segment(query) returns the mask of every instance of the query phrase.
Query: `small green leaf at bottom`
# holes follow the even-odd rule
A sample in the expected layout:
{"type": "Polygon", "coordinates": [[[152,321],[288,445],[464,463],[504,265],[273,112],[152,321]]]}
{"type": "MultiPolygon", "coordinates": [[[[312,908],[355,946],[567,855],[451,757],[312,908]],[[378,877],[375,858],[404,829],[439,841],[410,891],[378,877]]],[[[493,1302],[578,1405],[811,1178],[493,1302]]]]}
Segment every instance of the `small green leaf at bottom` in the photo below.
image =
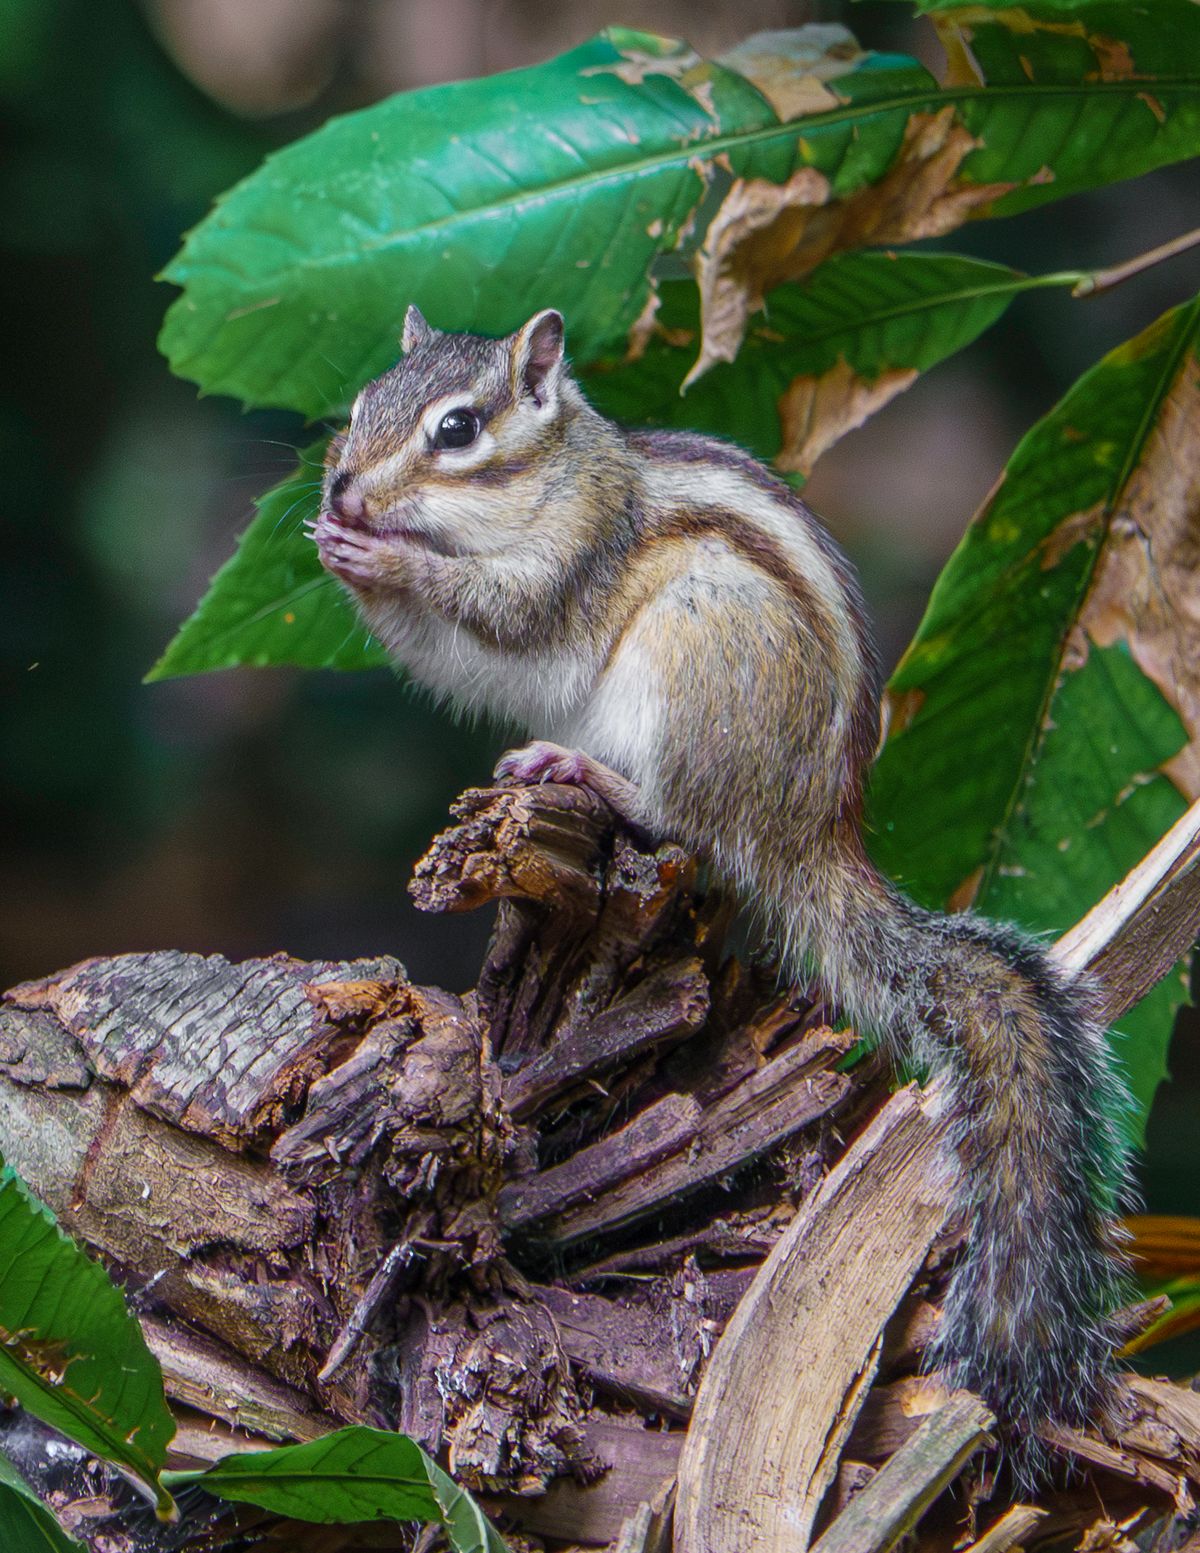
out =
{"type": "Polygon", "coordinates": [[[77,1553],[83,1545],[65,1532],[50,1509],[37,1495],[9,1459],[0,1453],[0,1545],[6,1553],[77,1553]]]}
{"type": "Polygon", "coordinates": [[[195,1485],[228,1500],[247,1502],[287,1517],[321,1523],[349,1523],[376,1520],[412,1521],[443,1524],[455,1553],[505,1553],[505,1544],[468,1493],[453,1482],[412,1438],[362,1426],[349,1426],[312,1442],[226,1456],[207,1470],[166,1474],[172,1487],[195,1485]]]}
{"type": "Polygon", "coordinates": [[[0,1156],[0,1388],[35,1416],[124,1471],[151,1500],[164,1520],[175,1517],[175,1506],[158,1478],[175,1425],[165,1403],[161,1370],[120,1293],[103,1268],[61,1231],[54,1217],[0,1156]]]}

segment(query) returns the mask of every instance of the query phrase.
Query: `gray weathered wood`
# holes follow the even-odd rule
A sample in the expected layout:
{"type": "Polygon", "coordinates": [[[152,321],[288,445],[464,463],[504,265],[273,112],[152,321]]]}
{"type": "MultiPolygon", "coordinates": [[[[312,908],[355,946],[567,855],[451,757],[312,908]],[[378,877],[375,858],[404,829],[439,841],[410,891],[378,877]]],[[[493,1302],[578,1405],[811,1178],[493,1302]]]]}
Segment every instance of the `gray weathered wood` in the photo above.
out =
{"type": "Polygon", "coordinates": [[[942,1489],[956,1476],[968,1459],[991,1440],[988,1432],[996,1420],[981,1399],[966,1392],[953,1394],[946,1404],[928,1417],[833,1522],[815,1545],[812,1553],[887,1553],[917,1522],[942,1489]]]}

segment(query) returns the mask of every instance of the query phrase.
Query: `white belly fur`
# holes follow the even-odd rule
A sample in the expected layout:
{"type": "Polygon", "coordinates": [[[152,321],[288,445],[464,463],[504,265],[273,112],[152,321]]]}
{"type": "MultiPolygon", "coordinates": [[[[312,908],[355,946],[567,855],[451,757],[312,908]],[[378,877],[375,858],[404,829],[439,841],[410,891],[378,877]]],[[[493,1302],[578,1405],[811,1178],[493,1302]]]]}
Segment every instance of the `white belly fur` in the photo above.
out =
{"type": "Polygon", "coordinates": [[[468,713],[487,712],[539,737],[549,737],[548,730],[575,714],[587,696],[597,669],[593,658],[576,647],[525,653],[487,645],[465,628],[430,614],[395,608],[385,620],[372,621],[377,632],[387,643],[394,663],[419,684],[468,713]]]}
{"type": "Polygon", "coordinates": [[[607,665],[598,645],[576,641],[560,648],[526,652],[491,647],[467,630],[428,613],[396,608],[374,623],[379,635],[387,640],[395,662],[417,682],[466,712],[485,712],[511,722],[530,735],[584,751],[636,783],[650,812],[657,807],[665,701],[671,689],[662,682],[660,645],[663,634],[673,631],[672,616],[682,607],[694,608],[698,596],[712,610],[731,603],[753,610],[774,588],[763,573],[716,538],[707,538],[681,550],[681,565],[638,610],[607,665]]]}

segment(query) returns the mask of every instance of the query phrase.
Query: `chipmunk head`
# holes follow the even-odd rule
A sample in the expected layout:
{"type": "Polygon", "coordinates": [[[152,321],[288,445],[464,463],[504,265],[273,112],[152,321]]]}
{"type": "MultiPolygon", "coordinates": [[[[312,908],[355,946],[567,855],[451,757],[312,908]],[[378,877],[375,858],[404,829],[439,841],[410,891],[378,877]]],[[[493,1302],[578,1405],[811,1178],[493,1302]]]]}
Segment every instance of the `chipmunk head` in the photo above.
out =
{"type": "Polygon", "coordinates": [[[330,445],[324,492],[325,507],[346,525],[420,541],[447,552],[488,552],[506,547],[529,533],[532,477],[544,474],[546,457],[561,440],[570,379],[563,355],[563,319],[553,310],[540,311],[512,336],[500,339],[438,332],[413,305],[405,317],[400,364],[364,388],[354,403],[349,429],[330,445]]]}

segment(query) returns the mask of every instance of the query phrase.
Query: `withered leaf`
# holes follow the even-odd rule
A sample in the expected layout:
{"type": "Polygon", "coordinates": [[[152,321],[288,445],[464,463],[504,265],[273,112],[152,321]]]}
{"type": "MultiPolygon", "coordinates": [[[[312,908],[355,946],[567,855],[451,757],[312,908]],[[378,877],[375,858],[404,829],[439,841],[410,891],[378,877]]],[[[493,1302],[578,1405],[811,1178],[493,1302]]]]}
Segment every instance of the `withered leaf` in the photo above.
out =
{"type": "Polygon", "coordinates": [[[844,198],[835,197],[829,179],[812,168],[802,168],[780,185],[757,179],[736,179],[709,225],[693,265],[701,297],[702,339],[699,356],[684,385],[690,384],[716,362],[733,360],[741,346],[750,315],[762,306],[764,293],[782,282],[804,278],[835,251],[857,247],[898,244],[947,233],[1013,187],[1008,183],[978,184],[957,177],[963,160],[979,143],[957,120],[955,107],[949,105],[932,114],[914,113],[908,121],[899,150],[884,177],[844,198]]]}

